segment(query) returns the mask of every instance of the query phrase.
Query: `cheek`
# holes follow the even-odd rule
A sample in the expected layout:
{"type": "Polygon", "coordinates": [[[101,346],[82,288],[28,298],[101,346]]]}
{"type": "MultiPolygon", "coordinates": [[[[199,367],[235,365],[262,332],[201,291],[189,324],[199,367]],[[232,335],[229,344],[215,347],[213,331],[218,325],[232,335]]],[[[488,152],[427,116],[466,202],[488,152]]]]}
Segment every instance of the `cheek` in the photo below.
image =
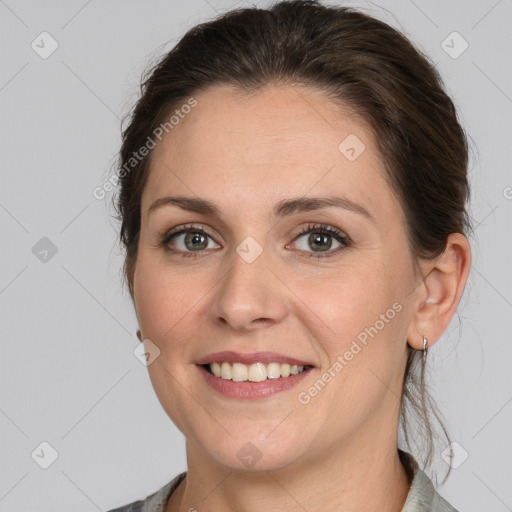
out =
{"type": "MultiPolygon", "coordinates": [[[[399,298],[399,293],[390,276],[386,273],[383,265],[376,262],[368,264],[346,265],[337,272],[332,272],[327,276],[319,276],[318,279],[304,278],[299,285],[300,297],[306,297],[305,301],[310,311],[308,317],[316,316],[321,319],[325,334],[322,338],[326,349],[332,355],[337,354],[341,350],[345,350],[345,345],[379,320],[381,314],[385,314],[399,298]]],[[[302,312],[307,315],[307,308],[302,312]]]]}
{"type": "Polygon", "coordinates": [[[140,327],[144,336],[153,340],[157,343],[169,337],[181,339],[174,333],[180,329],[180,324],[186,323],[188,315],[193,313],[194,304],[198,302],[199,298],[205,294],[205,288],[198,279],[188,278],[178,269],[170,269],[157,262],[140,258],[134,276],[134,300],[140,327]]]}
{"type": "Polygon", "coordinates": [[[191,338],[191,326],[198,297],[205,293],[205,287],[201,285],[199,280],[184,276],[179,270],[166,268],[156,262],[140,257],[134,276],[134,299],[140,328],[145,339],[151,340],[160,350],[159,356],[148,367],[148,373],[157,397],[163,408],[174,423],[183,432],[191,430],[189,419],[195,417],[197,413],[195,401],[183,400],[183,393],[186,399],[189,395],[186,377],[187,347],[191,338]]]}
{"type": "Polygon", "coordinates": [[[304,322],[308,317],[309,329],[320,344],[323,352],[324,372],[329,368],[335,375],[336,384],[329,386],[332,400],[340,411],[355,407],[352,400],[374,400],[386,387],[381,384],[391,385],[396,376],[401,364],[405,341],[406,310],[403,305],[403,291],[405,284],[399,277],[386,270],[387,266],[374,262],[368,265],[351,266],[327,279],[319,279],[313,287],[311,279],[303,279],[300,296],[309,297],[307,308],[303,307],[299,314],[304,322]],[[343,393],[336,395],[338,389],[344,389],[343,393]]]}
{"type": "MultiPolygon", "coordinates": [[[[338,383],[355,392],[343,394],[347,398],[359,395],[362,389],[366,389],[368,396],[372,395],[369,379],[372,371],[384,381],[390,382],[395,372],[405,341],[406,310],[403,304],[403,293],[404,285],[397,276],[390,275],[379,263],[366,268],[352,269],[315,287],[309,287],[309,293],[313,300],[313,309],[322,320],[323,329],[313,334],[320,341],[331,366],[338,360],[344,367],[338,371],[338,383]]],[[[372,379],[379,388],[378,378],[372,379]]]]}

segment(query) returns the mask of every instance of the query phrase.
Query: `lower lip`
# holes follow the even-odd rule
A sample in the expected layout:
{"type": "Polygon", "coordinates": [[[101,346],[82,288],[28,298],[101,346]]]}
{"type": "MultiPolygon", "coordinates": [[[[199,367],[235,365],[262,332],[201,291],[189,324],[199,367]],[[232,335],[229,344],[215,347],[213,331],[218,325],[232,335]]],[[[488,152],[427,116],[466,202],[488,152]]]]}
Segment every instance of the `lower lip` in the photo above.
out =
{"type": "Polygon", "coordinates": [[[198,365],[197,367],[208,384],[216,391],[230,398],[241,399],[250,399],[265,398],[286,390],[290,389],[298,384],[310,373],[313,368],[309,368],[298,374],[274,379],[267,379],[261,382],[237,382],[217,377],[208,372],[203,366],[198,365]]]}

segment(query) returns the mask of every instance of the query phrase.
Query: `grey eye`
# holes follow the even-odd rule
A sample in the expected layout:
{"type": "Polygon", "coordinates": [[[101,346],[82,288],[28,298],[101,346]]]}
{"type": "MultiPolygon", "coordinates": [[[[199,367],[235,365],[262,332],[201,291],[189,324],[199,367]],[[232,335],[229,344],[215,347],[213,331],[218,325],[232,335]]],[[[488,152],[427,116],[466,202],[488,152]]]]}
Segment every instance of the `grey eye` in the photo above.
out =
{"type": "Polygon", "coordinates": [[[173,245],[179,250],[187,252],[192,252],[221,247],[213,241],[210,236],[203,232],[197,231],[186,231],[173,235],[168,241],[174,240],[173,245]],[[214,247],[209,246],[210,241],[214,243],[214,247]]]}
{"type": "Polygon", "coordinates": [[[325,252],[331,249],[334,249],[341,245],[340,241],[335,240],[333,235],[329,234],[316,232],[307,233],[298,237],[295,243],[298,249],[306,251],[321,252],[325,252]],[[337,245],[333,246],[333,240],[337,245]],[[301,242],[299,241],[302,239],[306,239],[301,242]]]}

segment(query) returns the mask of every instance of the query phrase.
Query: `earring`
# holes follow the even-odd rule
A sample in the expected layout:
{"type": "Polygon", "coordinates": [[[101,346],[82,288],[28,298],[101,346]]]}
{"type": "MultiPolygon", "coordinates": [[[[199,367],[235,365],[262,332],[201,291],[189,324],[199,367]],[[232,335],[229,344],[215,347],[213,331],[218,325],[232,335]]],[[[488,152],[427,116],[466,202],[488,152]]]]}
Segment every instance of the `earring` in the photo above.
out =
{"type": "Polygon", "coordinates": [[[427,355],[428,347],[427,349],[428,340],[426,336],[424,334],[423,337],[423,363],[425,363],[427,355]]]}

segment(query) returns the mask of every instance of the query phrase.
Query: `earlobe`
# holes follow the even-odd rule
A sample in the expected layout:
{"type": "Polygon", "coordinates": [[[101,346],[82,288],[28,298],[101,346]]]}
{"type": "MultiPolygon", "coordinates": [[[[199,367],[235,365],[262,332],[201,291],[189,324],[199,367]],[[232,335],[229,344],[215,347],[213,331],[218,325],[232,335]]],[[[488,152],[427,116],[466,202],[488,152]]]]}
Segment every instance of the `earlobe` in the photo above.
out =
{"type": "Polygon", "coordinates": [[[459,303],[466,284],[471,262],[471,253],[469,243],[466,237],[459,233],[452,233],[448,238],[445,250],[434,261],[423,281],[423,285],[420,289],[423,296],[418,302],[418,306],[408,333],[408,343],[417,350],[423,350],[423,336],[428,337],[428,347],[432,346],[441,336],[449,325],[459,303]]]}

